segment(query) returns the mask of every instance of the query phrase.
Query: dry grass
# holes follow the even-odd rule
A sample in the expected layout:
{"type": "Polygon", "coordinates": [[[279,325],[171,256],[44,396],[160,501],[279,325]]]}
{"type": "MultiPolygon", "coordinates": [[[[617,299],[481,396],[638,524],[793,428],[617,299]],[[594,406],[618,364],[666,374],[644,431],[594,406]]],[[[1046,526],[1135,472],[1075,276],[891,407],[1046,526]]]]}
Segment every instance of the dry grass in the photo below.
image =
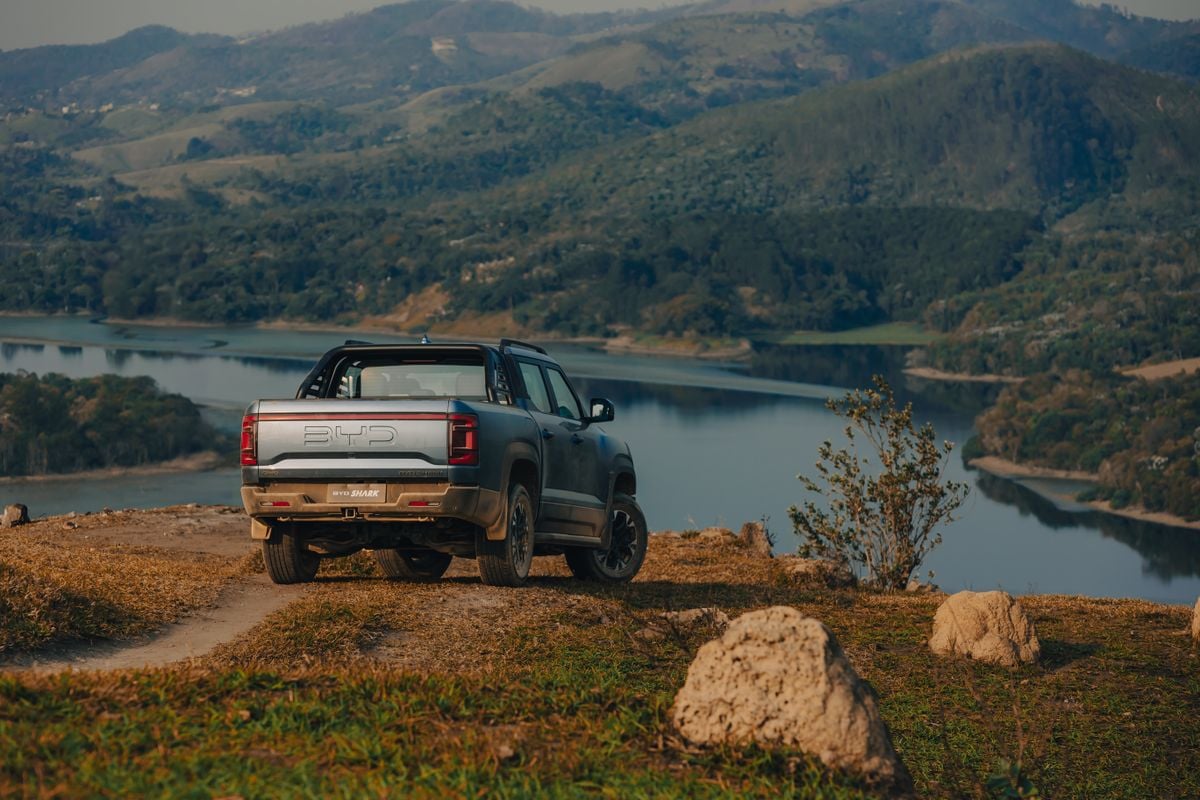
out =
{"type": "Polygon", "coordinates": [[[90,637],[121,638],[135,636],[175,620],[190,611],[212,602],[223,586],[236,576],[253,570],[253,558],[199,554],[126,543],[93,542],[79,536],[56,536],[56,528],[72,534],[81,523],[66,519],[8,530],[0,530],[0,655],[30,649],[58,640],[90,637]]]}

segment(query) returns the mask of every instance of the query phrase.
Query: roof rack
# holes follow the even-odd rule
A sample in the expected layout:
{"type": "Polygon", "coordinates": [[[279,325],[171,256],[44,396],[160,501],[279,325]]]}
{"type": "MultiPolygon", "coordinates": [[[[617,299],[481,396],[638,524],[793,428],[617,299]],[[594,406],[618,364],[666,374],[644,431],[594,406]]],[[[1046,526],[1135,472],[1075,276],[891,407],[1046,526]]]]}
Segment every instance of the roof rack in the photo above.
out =
{"type": "Polygon", "coordinates": [[[507,338],[500,339],[500,348],[513,347],[517,347],[537,352],[544,355],[548,355],[545,349],[539,346],[535,345],[519,340],[507,338]]]}

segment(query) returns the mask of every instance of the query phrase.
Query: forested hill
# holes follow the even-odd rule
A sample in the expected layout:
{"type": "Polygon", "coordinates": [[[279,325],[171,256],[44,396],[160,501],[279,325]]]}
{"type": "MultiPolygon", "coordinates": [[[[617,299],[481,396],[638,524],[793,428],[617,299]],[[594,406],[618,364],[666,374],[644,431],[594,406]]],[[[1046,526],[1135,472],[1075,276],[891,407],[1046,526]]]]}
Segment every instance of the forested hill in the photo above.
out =
{"type": "Polygon", "coordinates": [[[201,417],[199,409],[188,398],[163,392],[149,377],[129,378],[110,375],[74,380],[61,375],[0,374],[0,477],[39,475],[112,467],[136,467],[205,451],[232,450],[232,437],[214,431],[201,417]]]}
{"type": "Polygon", "coordinates": [[[933,355],[946,367],[1021,372],[1067,356],[1056,345],[1106,324],[1067,293],[1112,285],[1151,301],[1108,338],[1107,359],[1151,358],[1200,347],[1190,315],[1175,321],[1172,341],[1156,333],[1157,308],[1193,308],[1200,122],[1192,47],[1197,25],[1156,21],[1057,0],[886,0],[709,3],[649,13],[558,16],[492,0],[417,0],[338,20],[240,40],[145,29],[102,45],[0,53],[0,281],[0,309],[104,313],[213,321],[328,320],[476,332],[612,335],[628,331],[696,337],[774,337],[800,328],[838,329],[891,320],[915,320],[953,334],[933,355]],[[1144,280],[1177,266],[1177,281],[1144,280]]]}

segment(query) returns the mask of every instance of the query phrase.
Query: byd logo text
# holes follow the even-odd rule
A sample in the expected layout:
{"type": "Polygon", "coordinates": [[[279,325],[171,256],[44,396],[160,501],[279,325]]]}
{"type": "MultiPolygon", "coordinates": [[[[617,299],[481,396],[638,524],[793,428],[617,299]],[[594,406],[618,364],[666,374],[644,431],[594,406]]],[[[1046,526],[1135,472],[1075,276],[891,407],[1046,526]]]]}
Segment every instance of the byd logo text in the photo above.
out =
{"type": "Polygon", "coordinates": [[[393,443],[397,437],[397,429],[386,425],[333,426],[321,425],[306,425],[304,429],[304,447],[327,447],[337,443],[349,446],[364,445],[368,447],[383,446],[393,443]]]}

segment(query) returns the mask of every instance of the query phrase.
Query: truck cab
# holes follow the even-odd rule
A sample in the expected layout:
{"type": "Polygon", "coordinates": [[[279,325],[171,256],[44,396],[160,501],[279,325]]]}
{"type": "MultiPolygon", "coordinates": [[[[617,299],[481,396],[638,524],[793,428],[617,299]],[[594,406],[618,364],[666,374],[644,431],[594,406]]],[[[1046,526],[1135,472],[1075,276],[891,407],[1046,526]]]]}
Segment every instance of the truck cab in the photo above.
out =
{"type": "Polygon", "coordinates": [[[577,577],[611,581],[631,580],[644,559],[647,527],[636,501],[636,475],[628,444],[608,435],[601,426],[615,416],[611,402],[597,397],[584,404],[561,366],[540,347],[506,339],[499,344],[377,345],[352,341],[325,354],[306,377],[292,400],[258,400],[247,409],[242,426],[242,498],[272,579],[283,584],[313,579],[322,560],[371,549],[389,578],[440,578],[455,556],[476,559],[485,583],[518,586],[526,580],[533,555],[562,554],[577,577]]]}

